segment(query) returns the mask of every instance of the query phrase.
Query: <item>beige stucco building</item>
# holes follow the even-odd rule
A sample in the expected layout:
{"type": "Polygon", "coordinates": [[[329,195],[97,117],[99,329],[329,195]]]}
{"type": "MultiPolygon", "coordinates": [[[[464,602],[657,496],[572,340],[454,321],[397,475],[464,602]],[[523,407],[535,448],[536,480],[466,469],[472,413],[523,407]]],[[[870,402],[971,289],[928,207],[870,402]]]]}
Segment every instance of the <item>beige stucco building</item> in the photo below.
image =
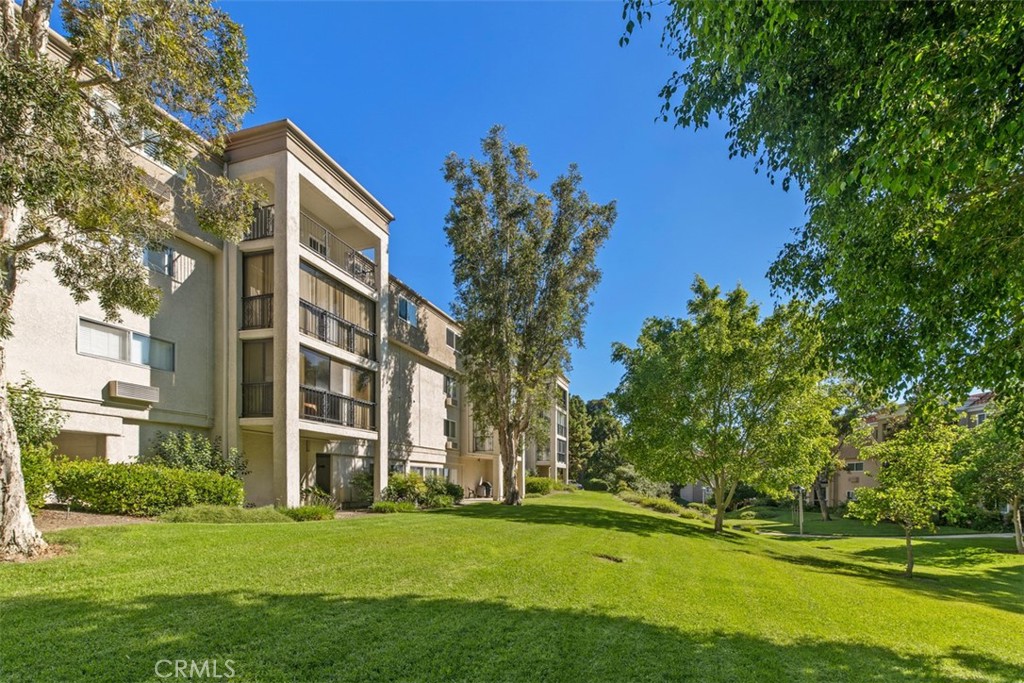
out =
{"type": "MultiPolygon", "coordinates": [[[[392,470],[445,475],[475,495],[500,496],[500,466],[486,436],[473,430],[471,411],[459,395],[458,326],[451,317],[390,275],[388,257],[390,211],[294,124],[286,120],[241,130],[230,137],[220,168],[230,177],[261,185],[270,201],[254,210],[253,227],[240,244],[223,243],[204,234],[182,213],[165,247],[141,254],[164,298],[160,311],[153,319],[126,313],[120,322],[106,321],[96,300],[76,303],[44,262],[35,265],[23,278],[15,305],[15,325],[7,356],[12,380],[25,372],[48,394],[59,399],[69,418],[56,444],[61,454],[129,463],[148,448],[158,432],[188,429],[221,438],[225,448],[238,447],[246,454],[251,472],[244,482],[249,503],[298,505],[306,488],[318,486],[349,500],[351,476],[361,468],[371,469],[378,493],[392,470]]],[[[559,404],[551,407],[550,443],[529,446],[522,467],[565,480],[567,470],[567,382],[558,385],[559,404]]],[[[174,171],[140,155],[139,161],[174,203],[180,181],[174,171]]]]}

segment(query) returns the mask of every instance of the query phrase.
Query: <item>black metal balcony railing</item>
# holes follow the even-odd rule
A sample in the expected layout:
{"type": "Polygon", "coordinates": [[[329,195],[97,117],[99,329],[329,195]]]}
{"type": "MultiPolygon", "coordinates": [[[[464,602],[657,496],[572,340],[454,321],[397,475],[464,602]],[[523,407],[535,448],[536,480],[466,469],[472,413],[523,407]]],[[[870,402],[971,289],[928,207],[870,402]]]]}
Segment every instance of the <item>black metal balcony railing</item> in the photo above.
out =
{"type": "Polygon", "coordinates": [[[375,403],[364,401],[307,386],[301,386],[300,391],[300,416],[305,419],[364,429],[375,429],[375,403]]]}
{"type": "Polygon", "coordinates": [[[242,297],[242,329],[258,329],[269,328],[273,326],[273,293],[242,297]]]}
{"type": "Polygon", "coordinates": [[[300,212],[300,241],[303,246],[315,252],[330,262],[355,278],[371,287],[375,287],[375,265],[373,261],[340,239],[325,226],[320,223],[305,212],[300,212]]]}
{"type": "Polygon", "coordinates": [[[273,415],[273,382],[243,382],[242,387],[242,417],[265,417],[273,415]]]}
{"type": "Polygon", "coordinates": [[[371,360],[375,359],[376,346],[374,333],[304,300],[300,300],[300,331],[330,344],[371,360]]]}
{"type": "Polygon", "coordinates": [[[274,233],[274,204],[254,208],[253,222],[251,228],[245,235],[243,241],[272,237],[274,233]]]}

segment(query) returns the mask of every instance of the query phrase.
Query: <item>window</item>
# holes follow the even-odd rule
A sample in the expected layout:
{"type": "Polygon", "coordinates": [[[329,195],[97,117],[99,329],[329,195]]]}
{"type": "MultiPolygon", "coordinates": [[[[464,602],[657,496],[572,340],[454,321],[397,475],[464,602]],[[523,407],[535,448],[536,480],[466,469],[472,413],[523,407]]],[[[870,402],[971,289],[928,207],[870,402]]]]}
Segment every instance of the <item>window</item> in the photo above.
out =
{"type": "Polygon", "coordinates": [[[559,398],[561,407],[568,409],[569,394],[567,390],[560,387],[559,390],[559,398]]]}
{"type": "Polygon", "coordinates": [[[446,345],[457,352],[461,350],[461,336],[451,328],[446,328],[446,345]]]}
{"type": "Polygon", "coordinates": [[[450,440],[454,440],[457,439],[457,425],[455,421],[448,419],[444,419],[443,422],[444,435],[450,440]]]}
{"type": "Polygon", "coordinates": [[[78,350],[80,354],[89,355],[144,365],[160,370],[173,371],[175,367],[175,356],[173,343],[112,326],[81,319],[79,325],[78,350]]]}
{"type": "Polygon", "coordinates": [[[405,321],[414,327],[417,326],[417,309],[415,304],[404,297],[400,296],[398,300],[398,312],[399,318],[405,321]]]}
{"type": "Polygon", "coordinates": [[[556,427],[557,435],[563,437],[567,437],[567,414],[559,409],[556,414],[556,427]]]}
{"type": "Polygon", "coordinates": [[[242,347],[242,375],[243,383],[264,383],[273,381],[273,352],[272,341],[244,341],[242,347]]]}
{"type": "Polygon", "coordinates": [[[984,421],[986,417],[985,413],[978,413],[976,417],[976,423],[977,425],[981,425],[984,421]]]}
{"type": "Polygon", "coordinates": [[[174,253],[171,248],[163,245],[145,246],[143,253],[143,262],[146,267],[157,273],[171,277],[174,277],[174,253]]]}
{"type": "Polygon", "coordinates": [[[372,300],[356,292],[306,263],[300,263],[300,299],[349,322],[365,330],[373,330],[375,326],[375,306],[372,300]]]}
{"type": "Polygon", "coordinates": [[[243,297],[258,296],[274,293],[273,265],[273,252],[255,254],[245,254],[243,262],[243,297]]]}
{"type": "Polygon", "coordinates": [[[564,439],[557,439],[557,460],[561,463],[565,463],[567,459],[567,441],[564,439]]]}
{"type": "Polygon", "coordinates": [[[848,462],[845,467],[846,471],[851,472],[862,472],[864,469],[864,463],[860,461],[854,462],[848,462]]]}
{"type": "Polygon", "coordinates": [[[375,377],[373,372],[349,365],[307,348],[300,347],[300,382],[302,386],[338,394],[373,404],[375,395],[375,377]]]}
{"type": "Polygon", "coordinates": [[[455,379],[446,375],[444,377],[444,391],[447,398],[451,400],[453,404],[457,404],[458,400],[458,388],[455,379]]]}

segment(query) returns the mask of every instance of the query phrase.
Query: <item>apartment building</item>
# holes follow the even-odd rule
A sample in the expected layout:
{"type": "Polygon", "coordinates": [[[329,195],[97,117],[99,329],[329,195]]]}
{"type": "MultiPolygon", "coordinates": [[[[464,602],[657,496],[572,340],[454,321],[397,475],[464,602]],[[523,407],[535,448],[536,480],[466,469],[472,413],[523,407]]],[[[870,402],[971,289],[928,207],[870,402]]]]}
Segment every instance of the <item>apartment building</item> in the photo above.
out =
{"type": "MultiPolygon", "coordinates": [[[[389,451],[392,470],[441,475],[463,486],[468,497],[499,497],[503,495],[503,473],[493,430],[484,425],[474,424],[472,410],[460,387],[460,355],[461,331],[456,321],[442,309],[424,298],[396,277],[391,276],[389,302],[389,353],[384,368],[389,386],[389,451]]],[[[530,440],[521,469],[563,481],[568,478],[568,382],[562,377],[557,382],[554,402],[545,415],[547,439],[530,440]],[[550,454],[559,454],[553,462],[550,454]]]]}
{"type": "MultiPolygon", "coordinates": [[[[48,394],[57,398],[68,417],[56,447],[67,456],[129,462],[147,449],[159,432],[187,429],[222,438],[224,446],[241,448],[252,472],[245,479],[246,499],[253,504],[299,505],[303,490],[314,485],[350,500],[352,474],[361,469],[372,469],[378,494],[392,470],[444,474],[477,495],[500,496],[500,467],[488,440],[475,439],[469,409],[458,393],[458,327],[450,317],[389,275],[388,255],[390,211],[294,124],[284,120],[239,131],[231,137],[219,166],[227,176],[262,186],[269,202],[255,209],[252,228],[240,244],[224,243],[205,234],[181,211],[173,237],[163,246],[140,254],[165,298],[153,319],[126,313],[120,321],[106,321],[97,301],[78,303],[57,283],[47,263],[38,263],[24,276],[16,302],[14,335],[7,350],[11,378],[27,374],[48,394]]],[[[559,383],[561,406],[553,406],[550,444],[532,447],[523,466],[558,474],[567,471],[567,382],[559,383]]],[[[174,170],[141,155],[139,161],[173,205],[177,200],[180,180],[174,170]]]]}

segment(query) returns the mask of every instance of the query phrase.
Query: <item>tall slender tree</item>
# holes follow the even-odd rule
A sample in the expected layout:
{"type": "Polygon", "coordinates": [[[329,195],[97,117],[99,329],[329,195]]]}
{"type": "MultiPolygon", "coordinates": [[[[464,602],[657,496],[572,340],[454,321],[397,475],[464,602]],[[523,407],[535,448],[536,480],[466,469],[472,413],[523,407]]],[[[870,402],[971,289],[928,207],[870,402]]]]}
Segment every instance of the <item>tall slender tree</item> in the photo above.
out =
{"type": "Polygon", "coordinates": [[[626,368],[614,397],[617,410],[627,418],[622,448],[627,460],[651,479],[679,483],[700,481],[711,488],[716,511],[715,530],[722,531],[724,514],[741,482],[781,496],[793,485],[808,486],[832,454],[831,406],[816,361],[821,338],[806,311],[798,302],[783,306],[761,320],[758,306],[749,302],[746,291],[738,287],[724,296],[698,276],[694,282],[686,319],[652,318],[646,321],[634,349],[620,343],[613,346],[613,358],[626,368]]]}
{"type": "Polygon", "coordinates": [[[569,477],[575,481],[579,481],[596,449],[592,439],[592,427],[586,404],[580,396],[574,394],[570,398],[568,420],[569,418],[568,433],[569,477]]]}
{"type": "Polygon", "coordinates": [[[201,229],[227,240],[242,236],[256,191],[217,175],[220,165],[213,163],[225,134],[237,127],[254,102],[246,71],[246,44],[241,28],[208,0],[62,0],[60,6],[66,38],[54,37],[49,28],[54,0],[0,0],[0,554],[35,554],[46,548],[26,506],[19,448],[6,391],[5,340],[11,337],[13,304],[20,275],[39,262],[51,268],[55,278],[79,303],[94,295],[109,318],[116,320],[123,309],[152,316],[159,307],[159,291],[150,285],[141,259],[143,248],[169,236],[177,216],[192,213],[201,229]],[[171,170],[162,183],[143,171],[139,159],[142,152],[171,170]]]}
{"type": "Polygon", "coordinates": [[[535,190],[531,184],[538,178],[524,146],[508,142],[501,127],[495,125],[481,143],[483,159],[463,159],[452,153],[444,163],[444,177],[453,187],[452,205],[444,223],[448,241],[454,252],[453,266],[456,295],[453,310],[463,328],[462,357],[467,389],[477,421],[495,428],[503,471],[504,503],[520,503],[518,461],[525,438],[530,435],[539,407],[551,401],[557,376],[569,368],[569,347],[581,346],[592,292],[601,277],[594,259],[617,217],[614,203],[594,204],[581,188],[582,177],[574,164],[551,185],[549,195],[535,190]]]}

